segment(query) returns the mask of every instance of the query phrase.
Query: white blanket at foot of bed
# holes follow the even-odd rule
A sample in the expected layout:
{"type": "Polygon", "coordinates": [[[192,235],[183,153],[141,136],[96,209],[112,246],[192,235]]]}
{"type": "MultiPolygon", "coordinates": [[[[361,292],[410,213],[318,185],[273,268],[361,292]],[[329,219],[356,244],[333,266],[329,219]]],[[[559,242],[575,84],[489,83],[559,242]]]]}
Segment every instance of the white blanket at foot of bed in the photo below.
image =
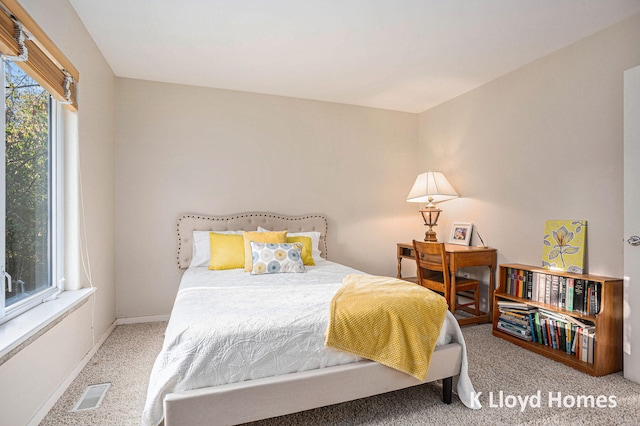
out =
{"type": "MultiPolygon", "coordinates": [[[[323,346],[327,326],[330,301],[342,284],[342,277],[359,271],[328,261],[321,261],[317,266],[307,267],[307,273],[252,275],[240,270],[210,271],[205,268],[190,268],[184,274],[167,329],[162,350],[155,362],[151,376],[143,416],[143,426],[156,426],[163,419],[163,397],[169,393],[220,385],[355,362],[361,358],[323,346]]],[[[456,342],[463,345],[462,369],[457,388],[460,399],[467,406],[474,409],[471,395],[473,388],[467,373],[467,361],[462,334],[455,318],[448,312],[438,340],[438,345],[456,342]]]]}

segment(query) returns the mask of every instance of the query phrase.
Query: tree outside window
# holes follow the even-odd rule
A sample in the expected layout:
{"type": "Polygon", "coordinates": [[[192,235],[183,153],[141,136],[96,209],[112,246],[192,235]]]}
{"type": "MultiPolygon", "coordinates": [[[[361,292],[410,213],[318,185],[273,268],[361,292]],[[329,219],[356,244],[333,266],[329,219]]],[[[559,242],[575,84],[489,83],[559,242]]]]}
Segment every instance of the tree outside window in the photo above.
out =
{"type": "Polygon", "coordinates": [[[50,113],[51,103],[49,93],[24,72],[12,61],[5,59],[5,142],[6,162],[5,183],[6,187],[5,260],[6,271],[13,277],[12,291],[6,293],[6,307],[37,292],[50,286],[50,201],[51,197],[50,182],[50,113]]]}

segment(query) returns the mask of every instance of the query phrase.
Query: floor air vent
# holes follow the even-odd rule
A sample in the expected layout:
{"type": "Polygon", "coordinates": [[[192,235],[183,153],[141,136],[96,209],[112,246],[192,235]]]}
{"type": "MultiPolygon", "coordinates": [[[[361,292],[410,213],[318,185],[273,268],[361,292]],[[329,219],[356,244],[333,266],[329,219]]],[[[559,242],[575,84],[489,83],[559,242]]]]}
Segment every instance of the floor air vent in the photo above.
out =
{"type": "Polygon", "coordinates": [[[89,385],[86,389],[71,411],[73,412],[77,411],[81,411],[94,409],[100,406],[111,383],[102,383],[104,384],[89,385]]]}

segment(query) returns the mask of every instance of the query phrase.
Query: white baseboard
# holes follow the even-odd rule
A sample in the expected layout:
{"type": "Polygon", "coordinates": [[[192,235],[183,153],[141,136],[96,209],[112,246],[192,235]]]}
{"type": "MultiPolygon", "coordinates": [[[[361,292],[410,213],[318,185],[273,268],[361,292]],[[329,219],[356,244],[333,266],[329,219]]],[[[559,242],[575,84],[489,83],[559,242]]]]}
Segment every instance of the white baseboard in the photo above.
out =
{"type": "Polygon", "coordinates": [[[75,368],[60,385],[56,390],[42,406],[27,425],[29,426],[37,426],[46,416],[51,409],[88,363],[93,356],[114,330],[116,326],[120,325],[140,323],[168,321],[170,315],[161,315],[157,316],[151,316],[128,318],[121,318],[115,320],[75,368]]]}
{"type": "Polygon", "coordinates": [[[168,321],[169,319],[169,315],[158,315],[156,316],[145,316],[141,317],[123,318],[118,318],[116,321],[116,325],[134,324],[139,323],[157,322],[168,321]]]}
{"type": "Polygon", "coordinates": [[[28,424],[28,426],[37,426],[44,418],[67,389],[88,363],[93,356],[113,331],[117,325],[117,321],[114,321],[101,337],[75,368],[58,388],[43,405],[34,416],[28,424]]]}

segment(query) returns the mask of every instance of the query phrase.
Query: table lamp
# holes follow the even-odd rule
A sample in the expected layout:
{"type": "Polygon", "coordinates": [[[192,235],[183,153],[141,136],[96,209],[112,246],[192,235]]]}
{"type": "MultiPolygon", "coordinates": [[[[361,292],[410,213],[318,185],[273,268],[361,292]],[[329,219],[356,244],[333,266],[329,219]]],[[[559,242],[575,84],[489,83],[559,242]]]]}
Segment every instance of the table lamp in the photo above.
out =
{"type": "Polygon", "coordinates": [[[437,242],[437,237],[433,227],[437,225],[438,218],[442,210],[438,209],[434,204],[459,197],[456,192],[446,178],[443,173],[429,171],[418,176],[407,198],[408,202],[428,203],[425,208],[420,210],[424,220],[425,225],[429,227],[425,234],[425,241],[437,242]]]}

